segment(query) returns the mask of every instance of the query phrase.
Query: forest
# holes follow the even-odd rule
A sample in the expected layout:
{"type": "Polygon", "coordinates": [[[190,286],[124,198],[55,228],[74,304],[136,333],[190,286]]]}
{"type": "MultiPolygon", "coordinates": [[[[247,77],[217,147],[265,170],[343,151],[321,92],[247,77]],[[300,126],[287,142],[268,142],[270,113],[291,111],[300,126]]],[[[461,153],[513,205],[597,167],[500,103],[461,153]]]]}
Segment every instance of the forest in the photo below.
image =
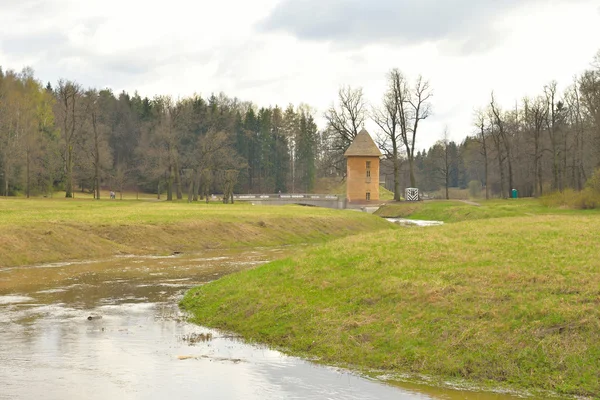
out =
{"type": "Polygon", "coordinates": [[[223,194],[225,201],[234,193],[314,192],[317,181],[322,177],[343,183],[345,171],[343,153],[355,135],[366,125],[377,127],[371,133],[384,154],[381,178],[399,201],[405,187],[419,187],[424,193],[440,191],[449,197],[449,188],[468,188],[471,193],[488,197],[508,197],[514,188],[523,196],[538,196],[567,189],[581,190],[600,163],[600,52],[587,69],[561,92],[555,80],[542,87],[537,95],[516,100],[511,108],[502,108],[491,91],[488,104],[474,105],[473,128],[460,143],[449,140],[447,130],[439,134],[440,139],[430,149],[416,149],[419,130],[433,112],[434,89],[425,78],[408,79],[399,69],[392,69],[387,76],[387,88],[379,104],[369,104],[360,88],[341,87],[331,107],[321,117],[307,104],[264,107],[223,94],[175,99],[169,96],[141,97],[137,92],[116,94],[108,89],[83,88],[78,82],[62,79],[55,83],[41,84],[30,67],[18,72],[0,69],[0,194],[6,196],[51,196],[56,191],[64,191],[67,197],[75,197],[77,192],[88,192],[100,199],[102,187],[118,192],[136,190],[166,196],[166,200],[183,199],[194,202],[214,193],[223,194]]]}

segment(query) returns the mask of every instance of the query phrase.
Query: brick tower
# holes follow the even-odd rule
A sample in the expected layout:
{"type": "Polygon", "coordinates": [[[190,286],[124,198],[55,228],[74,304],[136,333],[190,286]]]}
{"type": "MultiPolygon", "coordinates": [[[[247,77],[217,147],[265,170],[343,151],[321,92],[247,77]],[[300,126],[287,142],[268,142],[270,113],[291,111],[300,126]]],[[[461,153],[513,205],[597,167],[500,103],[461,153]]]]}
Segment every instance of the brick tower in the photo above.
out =
{"type": "Polygon", "coordinates": [[[347,160],[347,190],[346,195],[348,203],[360,203],[379,200],[379,182],[380,160],[382,154],[367,131],[363,128],[354,139],[344,154],[347,160]]]}

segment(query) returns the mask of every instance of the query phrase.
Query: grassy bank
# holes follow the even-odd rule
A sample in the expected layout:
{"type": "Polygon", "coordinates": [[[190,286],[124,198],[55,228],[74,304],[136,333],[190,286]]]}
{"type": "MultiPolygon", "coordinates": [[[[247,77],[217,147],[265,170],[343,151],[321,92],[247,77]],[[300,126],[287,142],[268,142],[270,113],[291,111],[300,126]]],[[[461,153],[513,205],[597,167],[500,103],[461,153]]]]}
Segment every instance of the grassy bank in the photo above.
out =
{"type": "Polygon", "coordinates": [[[117,253],[162,254],[177,251],[196,251],[205,248],[227,248],[257,246],[272,246],[305,243],[315,243],[346,236],[357,232],[390,229],[390,224],[376,217],[361,213],[296,206],[266,207],[238,204],[232,205],[102,200],[34,199],[0,199],[0,267],[109,256],[117,253]]]}
{"type": "MultiPolygon", "coordinates": [[[[413,228],[355,236],[331,242],[302,255],[231,276],[188,292],[181,305],[192,311],[197,323],[238,332],[248,339],[287,349],[290,353],[319,358],[323,362],[391,373],[425,375],[444,381],[457,379],[481,385],[550,391],[596,397],[600,396],[600,259],[597,245],[600,241],[600,214],[578,213],[571,215],[532,215],[474,220],[425,229],[413,228]]],[[[523,207],[532,210],[537,204],[524,202],[523,207]]],[[[421,217],[439,215],[443,213],[429,212],[421,217]]]]}
{"type": "MultiPolygon", "coordinates": [[[[447,222],[454,222],[483,219],[514,217],[526,217],[534,215],[586,215],[582,211],[559,207],[548,206],[545,202],[534,199],[528,198],[526,199],[483,200],[476,203],[456,201],[436,201],[410,202],[391,203],[379,209],[375,214],[387,218],[403,218],[429,220],[435,220],[447,222]]],[[[586,210],[587,214],[600,214],[599,210],[586,210]]]]}

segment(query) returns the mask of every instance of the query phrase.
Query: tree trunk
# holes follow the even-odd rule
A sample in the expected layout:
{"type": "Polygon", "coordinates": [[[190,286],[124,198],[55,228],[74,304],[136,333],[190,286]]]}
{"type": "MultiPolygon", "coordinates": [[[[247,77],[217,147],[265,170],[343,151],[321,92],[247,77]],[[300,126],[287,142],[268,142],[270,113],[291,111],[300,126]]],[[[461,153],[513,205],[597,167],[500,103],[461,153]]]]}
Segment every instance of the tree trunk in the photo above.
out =
{"type": "Polygon", "coordinates": [[[94,170],[94,185],[95,199],[98,200],[100,199],[100,177],[99,179],[100,171],[100,165],[99,144],[97,130],[95,120],[95,116],[93,116],[94,120],[94,163],[95,161],[94,170]]]}
{"type": "Polygon", "coordinates": [[[538,168],[540,163],[539,156],[539,139],[537,133],[535,133],[534,140],[534,185],[533,183],[534,189],[534,197],[539,197],[540,195],[539,191],[538,190],[538,178],[539,180],[538,172],[538,168]]]}
{"type": "Polygon", "coordinates": [[[30,150],[28,147],[26,150],[26,198],[30,198],[30,150]]]}
{"type": "Polygon", "coordinates": [[[172,201],[173,199],[173,168],[171,165],[169,168],[169,174],[167,180],[167,201],[172,201]]]}
{"type": "Polygon", "coordinates": [[[538,176],[538,183],[539,187],[538,194],[540,197],[543,196],[543,184],[542,177],[543,179],[542,163],[538,161],[538,169],[536,172],[538,176]]]}
{"type": "Polygon", "coordinates": [[[506,152],[506,158],[508,165],[509,182],[508,193],[508,198],[512,197],[511,196],[511,191],[516,188],[514,188],[513,177],[512,161],[511,152],[511,147],[509,141],[509,139],[507,135],[501,131],[502,137],[502,138],[506,152]]]}
{"type": "Polygon", "coordinates": [[[485,127],[484,122],[482,119],[481,132],[481,142],[483,151],[484,159],[484,163],[485,185],[485,197],[487,201],[489,198],[489,172],[488,159],[487,144],[485,138],[485,127]]]}
{"type": "Polygon", "coordinates": [[[410,179],[411,187],[413,187],[413,189],[416,185],[416,181],[414,173],[414,159],[412,155],[409,155],[409,161],[410,179]]]}
{"type": "Polygon", "coordinates": [[[195,172],[194,170],[189,178],[188,187],[188,203],[190,203],[194,200],[193,199],[195,188],[194,189],[195,182],[195,172]]]}
{"type": "Polygon", "coordinates": [[[4,169],[4,192],[4,196],[7,197],[8,197],[9,182],[9,171],[8,162],[5,162],[4,169]]]}
{"type": "Polygon", "coordinates": [[[561,185],[563,190],[566,189],[567,185],[567,154],[567,136],[566,131],[563,136],[563,148],[564,152],[563,157],[563,162],[562,171],[563,169],[562,178],[562,185],[561,185]]]}
{"type": "MultiPolygon", "coordinates": [[[[449,140],[445,139],[444,159],[445,165],[445,190],[446,200],[449,200],[449,177],[450,173],[449,164],[449,154],[448,141],[449,140]]],[[[447,137],[446,133],[444,137],[447,137]]]]}
{"type": "Polygon", "coordinates": [[[505,184],[505,173],[503,167],[503,163],[500,157],[498,159],[499,163],[500,179],[500,188],[502,195],[501,193],[502,198],[506,198],[506,192],[504,191],[505,187],[504,182],[505,184]]]}
{"type": "Polygon", "coordinates": [[[193,201],[198,201],[199,199],[200,185],[200,178],[201,180],[200,172],[200,168],[199,168],[195,171],[194,180],[194,192],[193,201]]]}
{"type": "Polygon", "coordinates": [[[394,179],[394,201],[401,201],[400,184],[400,161],[398,155],[398,151],[396,142],[395,141],[392,143],[393,147],[393,157],[394,179]]]}
{"type": "Polygon", "coordinates": [[[584,171],[583,158],[583,132],[580,132],[580,136],[579,137],[577,146],[577,150],[576,150],[578,155],[577,158],[578,161],[576,166],[577,170],[577,184],[578,190],[582,190],[582,180],[583,176],[582,171],[584,171]]]}
{"type": "Polygon", "coordinates": [[[553,186],[555,190],[560,190],[559,183],[559,171],[558,156],[555,151],[553,158],[553,186]]]}
{"type": "Polygon", "coordinates": [[[514,189],[513,176],[512,163],[510,153],[507,154],[508,169],[509,177],[509,181],[508,196],[510,199],[511,195],[511,191],[514,189]]]}
{"type": "Polygon", "coordinates": [[[500,175],[500,192],[502,198],[506,198],[505,185],[505,172],[503,167],[504,163],[503,160],[502,147],[500,142],[502,138],[499,136],[493,136],[495,146],[497,153],[497,157],[500,175]]]}
{"type": "Polygon", "coordinates": [[[73,198],[73,184],[72,175],[73,159],[72,161],[73,153],[73,147],[69,144],[67,151],[66,170],[66,193],[65,198],[73,198]]]}
{"type": "Polygon", "coordinates": [[[449,200],[449,174],[446,174],[445,185],[445,190],[446,200],[449,200]]]}
{"type": "Polygon", "coordinates": [[[182,184],[180,171],[179,164],[178,156],[175,156],[175,164],[174,169],[175,169],[174,173],[176,185],[176,195],[178,200],[182,200],[182,184]]]}

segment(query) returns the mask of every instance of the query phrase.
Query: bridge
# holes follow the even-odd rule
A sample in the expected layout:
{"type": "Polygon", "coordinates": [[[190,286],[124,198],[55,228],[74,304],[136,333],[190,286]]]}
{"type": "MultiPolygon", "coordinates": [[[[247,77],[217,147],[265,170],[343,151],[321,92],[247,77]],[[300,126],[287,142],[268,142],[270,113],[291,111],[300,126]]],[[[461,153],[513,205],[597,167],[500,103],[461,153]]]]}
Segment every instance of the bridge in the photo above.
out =
{"type": "Polygon", "coordinates": [[[337,209],[346,209],[346,202],[344,197],[335,195],[323,194],[238,194],[240,195],[234,195],[234,201],[241,201],[250,202],[257,205],[277,205],[296,204],[308,206],[314,206],[337,209]]]}

